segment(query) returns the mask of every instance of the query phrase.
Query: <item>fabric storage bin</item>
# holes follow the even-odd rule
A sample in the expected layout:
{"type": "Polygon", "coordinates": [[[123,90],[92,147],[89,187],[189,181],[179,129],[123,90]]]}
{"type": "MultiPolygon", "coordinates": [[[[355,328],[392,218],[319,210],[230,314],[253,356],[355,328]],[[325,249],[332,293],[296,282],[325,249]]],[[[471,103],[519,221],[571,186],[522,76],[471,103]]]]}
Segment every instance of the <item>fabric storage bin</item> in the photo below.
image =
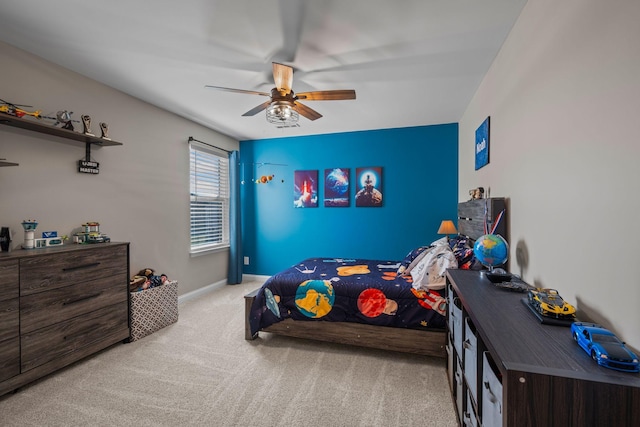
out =
{"type": "Polygon", "coordinates": [[[483,352],[483,384],[484,388],[482,396],[482,425],[486,427],[498,427],[502,426],[502,395],[503,391],[499,371],[495,365],[488,352],[483,352]]]}
{"type": "Polygon", "coordinates": [[[463,343],[464,359],[464,376],[467,382],[469,391],[474,403],[478,403],[477,380],[478,374],[477,370],[478,358],[477,352],[478,346],[476,330],[469,317],[465,317],[465,339],[463,343]]]}
{"type": "Polygon", "coordinates": [[[463,419],[464,402],[463,387],[463,380],[462,367],[459,359],[456,358],[455,367],[456,365],[456,370],[454,375],[455,381],[455,398],[456,408],[458,415],[458,419],[461,420],[463,419]]]}
{"type": "Polygon", "coordinates": [[[464,413],[463,425],[466,427],[478,427],[478,422],[471,398],[471,397],[468,393],[467,398],[467,403],[466,410],[464,413]]]}
{"type": "Polygon", "coordinates": [[[173,323],[177,322],[178,318],[178,293],[177,289],[178,285],[178,281],[171,281],[160,286],[137,292],[130,292],[130,310],[131,332],[130,341],[135,341],[148,335],[173,323]]]}
{"type": "Polygon", "coordinates": [[[454,296],[453,303],[450,307],[450,317],[452,325],[452,330],[454,343],[454,347],[458,356],[458,357],[462,357],[463,351],[463,315],[462,304],[459,298],[454,296]]]}

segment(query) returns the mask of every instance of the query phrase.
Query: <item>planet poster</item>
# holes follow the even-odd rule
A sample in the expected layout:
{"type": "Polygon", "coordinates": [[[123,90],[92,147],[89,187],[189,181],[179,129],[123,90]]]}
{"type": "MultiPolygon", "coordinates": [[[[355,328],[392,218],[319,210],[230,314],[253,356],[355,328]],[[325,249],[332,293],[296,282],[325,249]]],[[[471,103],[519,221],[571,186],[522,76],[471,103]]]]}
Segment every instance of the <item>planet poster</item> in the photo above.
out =
{"type": "Polygon", "coordinates": [[[318,207],[318,170],[300,170],[298,171],[294,171],[294,208],[318,207]]]}
{"type": "Polygon", "coordinates": [[[347,168],[333,168],[324,170],[324,207],[347,207],[350,205],[349,192],[349,186],[350,182],[349,177],[351,171],[347,168]]]}
{"type": "Polygon", "coordinates": [[[363,167],[361,168],[356,168],[356,176],[357,190],[355,198],[356,203],[356,207],[382,207],[382,167],[363,167]]]}

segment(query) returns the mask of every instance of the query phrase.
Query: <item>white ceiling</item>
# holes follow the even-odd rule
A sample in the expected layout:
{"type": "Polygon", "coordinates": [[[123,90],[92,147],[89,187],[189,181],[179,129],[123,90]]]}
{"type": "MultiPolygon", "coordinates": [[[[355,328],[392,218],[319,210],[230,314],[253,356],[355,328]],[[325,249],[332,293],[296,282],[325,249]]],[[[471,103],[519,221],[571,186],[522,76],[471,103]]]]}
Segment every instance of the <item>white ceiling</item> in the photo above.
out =
{"type": "Polygon", "coordinates": [[[21,0],[0,2],[0,40],[15,46],[126,93],[240,140],[329,133],[458,122],[527,0],[120,0],[98,1],[76,0],[21,0]],[[293,91],[298,92],[316,90],[355,89],[358,99],[343,101],[306,101],[302,102],[325,116],[313,122],[301,117],[299,127],[282,129],[268,123],[263,112],[251,117],[241,117],[245,112],[265,101],[262,96],[204,89],[205,84],[267,92],[273,87],[272,60],[294,66],[293,91]]]}

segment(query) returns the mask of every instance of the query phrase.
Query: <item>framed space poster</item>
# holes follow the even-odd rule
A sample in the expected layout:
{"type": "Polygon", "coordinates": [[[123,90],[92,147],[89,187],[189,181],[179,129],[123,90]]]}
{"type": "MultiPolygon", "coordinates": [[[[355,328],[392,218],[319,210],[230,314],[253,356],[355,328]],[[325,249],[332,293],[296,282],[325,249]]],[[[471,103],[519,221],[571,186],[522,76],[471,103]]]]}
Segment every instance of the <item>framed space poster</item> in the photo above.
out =
{"type": "Polygon", "coordinates": [[[475,135],[475,171],[481,168],[489,163],[489,133],[490,129],[489,126],[490,120],[488,116],[483,123],[477,128],[475,135]]]}
{"type": "Polygon", "coordinates": [[[356,168],[356,179],[357,191],[355,197],[355,201],[356,207],[382,207],[382,167],[362,167],[360,168],[356,168]]]}
{"type": "Polygon", "coordinates": [[[301,171],[294,171],[294,208],[318,207],[318,196],[317,192],[318,186],[318,170],[305,170],[301,171]]]}
{"type": "Polygon", "coordinates": [[[349,190],[350,179],[349,181],[350,170],[347,168],[333,168],[324,170],[324,207],[347,207],[350,205],[349,190]]]}

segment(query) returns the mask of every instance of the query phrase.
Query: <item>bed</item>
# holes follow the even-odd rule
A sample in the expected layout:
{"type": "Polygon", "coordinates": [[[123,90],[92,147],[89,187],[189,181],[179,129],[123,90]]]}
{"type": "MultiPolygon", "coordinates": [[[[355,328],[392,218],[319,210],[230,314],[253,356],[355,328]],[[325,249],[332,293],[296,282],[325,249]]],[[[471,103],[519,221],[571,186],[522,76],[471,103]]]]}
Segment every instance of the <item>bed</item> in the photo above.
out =
{"type": "Polygon", "coordinates": [[[478,213],[484,218],[484,208],[469,210],[469,203],[480,206],[477,200],[458,204],[460,234],[449,241],[445,238],[411,250],[402,260],[382,260],[327,258],[307,258],[269,278],[264,285],[245,296],[245,340],[255,340],[261,331],[281,335],[431,356],[446,357],[445,347],[446,341],[444,274],[447,268],[478,268],[471,249],[474,239],[484,233],[477,226],[480,219],[475,217],[478,213]]]}

